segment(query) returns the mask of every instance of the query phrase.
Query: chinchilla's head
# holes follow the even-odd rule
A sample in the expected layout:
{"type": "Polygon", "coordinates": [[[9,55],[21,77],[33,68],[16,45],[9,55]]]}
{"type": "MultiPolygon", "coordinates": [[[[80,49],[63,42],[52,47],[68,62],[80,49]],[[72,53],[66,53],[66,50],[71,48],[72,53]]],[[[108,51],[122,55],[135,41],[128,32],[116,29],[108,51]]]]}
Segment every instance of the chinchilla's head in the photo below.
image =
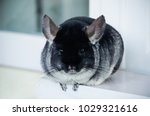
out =
{"type": "Polygon", "coordinates": [[[59,27],[52,21],[53,20],[46,15],[43,17],[43,21],[42,28],[44,34],[47,39],[47,42],[43,50],[42,55],[42,65],[46,73],[51,75],[52,74],[56,72],[60,72],[68,74],[73,75],[77,74],[81,72],[85,72],[89,70],[93,70],[96,67],[98,58],[96,58],[96,53],[97,55],[99,54],[96,50],[95,44],[98,42],[101,37],[103,33],[106,23],[105,25],[105,20],[103,16],[101,16],[88,26],[83,23],[79,21],[75,21],[73,20],[67,21],[59,26],[59,27]]]}

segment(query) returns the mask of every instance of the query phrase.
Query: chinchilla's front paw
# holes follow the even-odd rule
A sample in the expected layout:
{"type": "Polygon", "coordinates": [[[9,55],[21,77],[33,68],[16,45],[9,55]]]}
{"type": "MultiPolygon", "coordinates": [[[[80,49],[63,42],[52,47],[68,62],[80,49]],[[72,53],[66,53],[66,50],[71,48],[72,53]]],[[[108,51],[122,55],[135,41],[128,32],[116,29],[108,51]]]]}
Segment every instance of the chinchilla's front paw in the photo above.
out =
{"type": "Polygon", "coordinates": [[[72,91],[77,91],[79,87],[79,84],[77,82],[76,84],[74,84],[72,89],[74,90],[72,91]]]}
{"type": "Polygon", "coordinates": [[[60,85],[63,91],[66,91],[67,89],[67,85],[65,84],[60,83],[60,85]]]}

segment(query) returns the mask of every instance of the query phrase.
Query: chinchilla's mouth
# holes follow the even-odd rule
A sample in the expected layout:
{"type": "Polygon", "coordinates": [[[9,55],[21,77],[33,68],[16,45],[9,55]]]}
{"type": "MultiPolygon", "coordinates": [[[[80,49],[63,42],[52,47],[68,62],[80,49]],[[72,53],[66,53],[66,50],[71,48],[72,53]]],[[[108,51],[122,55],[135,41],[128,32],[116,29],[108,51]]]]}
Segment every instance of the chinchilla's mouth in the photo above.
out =
{"type": "Polygon", "coordinates": [[[66,73],[71,74],[76,74],[79,73],[75,70],[70,70],[66,73]]]}
{"type": "Polygon", "coordinates": [[[81,74],[86,72],[87,70],[83,68],[83,69],[79,71],[72,69],[67,72],[64,72],[71,75],[76,75],[81,74]]]}
{"type": "Polygon", "coordinates": [[[58,73],[66,75],[66,74],[73,75],[77,75],[85,73],[88,71],[92,71],[93,69],[82,68],[82,69],[78,71],[78,70],[73,69],[67,70],[56,70],[52,73],[58,73]]]}

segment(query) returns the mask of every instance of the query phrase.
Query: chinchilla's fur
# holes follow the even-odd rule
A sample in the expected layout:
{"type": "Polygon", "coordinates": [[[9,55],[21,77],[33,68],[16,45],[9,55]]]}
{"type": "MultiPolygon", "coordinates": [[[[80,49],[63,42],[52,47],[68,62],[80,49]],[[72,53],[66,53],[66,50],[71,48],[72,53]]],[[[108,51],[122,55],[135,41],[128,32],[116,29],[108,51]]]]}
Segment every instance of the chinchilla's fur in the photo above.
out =
{"type": "Polygon", "coordinates": [[[123,43],[121,36],[112,26],[106,24],[105,19],[103,15],[97,18],[98,19],[94,19],[87,17],[78,17],[72,18],[66,21],[59,26],[56,26],[52,19],[45,15],[43,18],[42,28],[44,34],[47,39],[45,46],[42,53],[41,58],[42,66],[47,76],[52,79],[59,83],[64,91],[67,89],[67,84],[73,84],[73,90],[77,90],[79,85],[85,85],[94,86],[99,85],[103,82],[108,78],[109,78],[111,74],[115,73],[118,69],[122,60],[124,50],[123,43]]]}

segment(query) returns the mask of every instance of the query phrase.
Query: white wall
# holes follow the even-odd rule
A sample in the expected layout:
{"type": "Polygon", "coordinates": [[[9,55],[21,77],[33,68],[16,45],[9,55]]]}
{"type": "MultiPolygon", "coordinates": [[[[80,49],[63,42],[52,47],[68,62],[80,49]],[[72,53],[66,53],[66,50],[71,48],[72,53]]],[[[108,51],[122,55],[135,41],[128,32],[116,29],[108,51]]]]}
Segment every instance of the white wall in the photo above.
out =
{"type": "Polygon", "coordinates": [[[0,65],[2,65],[16,67],[28,69],[41,71],[40,58],[41,52],[44,46],[45,42],[46,41],[44,37],[26,34],[17,33],[13,32],[10,32],[0,31],[0,65]]]}
{"type": "Polygon", "coordinates": [[[125,68],[128,70],[136,72],[145,74],[150,75],[150,0],[90,0],[90,16],[94,18],[99,17],[102,13],[105,17],[107,22],[113,26],[121,33],[124,41],[125,47],[125,54],[123,64],[123,68],[125,68]]]}

